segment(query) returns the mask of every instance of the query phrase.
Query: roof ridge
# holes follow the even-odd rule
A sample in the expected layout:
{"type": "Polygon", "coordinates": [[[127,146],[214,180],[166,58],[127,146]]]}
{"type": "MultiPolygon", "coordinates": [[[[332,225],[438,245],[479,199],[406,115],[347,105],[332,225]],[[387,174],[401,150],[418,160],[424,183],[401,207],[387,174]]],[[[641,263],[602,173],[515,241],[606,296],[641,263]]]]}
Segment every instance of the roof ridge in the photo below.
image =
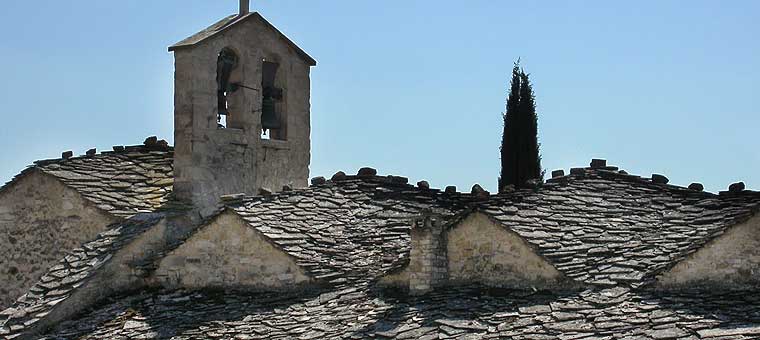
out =
{"type": "Polygon", "coordinates": [[[214,37],[230,29],[234,26],[254,18],[260,21],[266,27],[271,30],[291,48],[293,49],[295,53],[311,66],[315,66],[317,62],[307,53],[266,19],[258,12],[251,12],[243,15],[233,14],[223,18],[210,26],[176,43],[168,48],[169,53],[170,52],[194,46],[206,40],[214,37]]]}
{"type": "Polygon", "coordinates": [[[552,171],[552,178],[546,180],[546,183],[564,184],[571,180],[587,178],[589,174],[595,174],[601,177],[620,179],[629,182],[638,183],[658,188],[667,189],[674,191],[678,191],[690,194],[702,194],[706,196],[716,196],[715,193],[704,191],[701,183],[695,182],[691,183],[688,187],[670,184],[668,178],[662,174],[654,173],[649,177],[632,174],[615,166],[606,166],[606,160],[600,159],[592,159],[590,166],[586,167],[574,167],[570,168],[570,172],[566,176],[563,169],[552,171]]]}
{"type": "Polygon", "coordinates": [[[172,152],[174,151],[174,147],[170,145],[164,140],[158,140],[156,136],[149,136],[142,144],[126,145],[114,145],[111,150],[98,152],[96,148],[87,149],[87,153],[74,156],[72,151],[63,151],[60,158],[53,158],[37,160],[33,161],[32,167],[37,166],[43,166],[63,161],[90,158],[100,155],[124,154],[136,152],[142,152],[159,151],[172,152]]]}
{"type": "Polygon", "coordinates": [[[293,188],[286,186],[287,190],[273,192],[263,187],[258,194],[251,195],[242,193],[236,194],[222,195],[222,200],[225,205],[235,205],[236,203],[251,202],[282,197],[287,197],[296,194],[321,188],[333,187],[343,185],[350,183],[371,183],[380,184],[386,187],[402,188],[432,194],[440,194],[452,196],[469,197],[473,193],[461,192],[457,191],[455,186],[448,186],[444,189],[436,188],[432,188],[423,180],[418,182],[416,186],[409,183],[409,179],[407,177],[395,175],[377,175],[377,171],[374,168],[364,167],[358,170],[357,175],[347,175],[342,171],[337,171],[329,180],[323,176],[319,176],[311,178],[309,187],[293,188]]]}
{"type": "Polygon", "coordinates": [[[74,157],[72,151],[66,151],[61,154],[61,158],[38,160],[29,165],[0,188],[0,193],[5,191],[23,178],[36,171],[56,177],[63,185],[76,191],[87,201],[91,202],[96,207],[118,217],[128,217],[140,212],[153,211],[161,205],[171,191],[174,149],[164,140],[160,140],[155,136],[149,136],[142,144],[125,146],[119,145],[113,147],[111,151],[103,151],[99,155],[94,147],[90,149],[83,155],[74,157]],[[100,185],[93,191],[82,188],[94,189],[92,183],[109,181],[108,185],[100,185]],[[106,195],[111,199],[100,199],[106,195]],[[105,192],[119,196],[111,196],[105,192]]]}

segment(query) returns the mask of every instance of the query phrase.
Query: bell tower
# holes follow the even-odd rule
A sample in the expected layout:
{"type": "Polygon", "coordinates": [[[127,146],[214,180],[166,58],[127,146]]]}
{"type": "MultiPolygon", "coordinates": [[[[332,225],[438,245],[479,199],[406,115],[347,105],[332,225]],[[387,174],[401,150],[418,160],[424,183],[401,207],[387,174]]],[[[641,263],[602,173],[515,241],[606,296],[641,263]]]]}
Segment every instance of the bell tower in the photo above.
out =
{"type": "Polygon", "coordinates": [[[258,13],[249,11],[249,0],[241,0],[239,13],[227,17],[198,33],[170,47],[175,59],[174,135],[175,141],[174,169],[175,173],[174,192],[177,199],[193,204],[203,217],[216,210],[222,195],[241,193],[256,194],[262,187],[276,192],[286,186],[302,187],[307,185],[310,159],[310,69],[316,62],[258,13]]]}

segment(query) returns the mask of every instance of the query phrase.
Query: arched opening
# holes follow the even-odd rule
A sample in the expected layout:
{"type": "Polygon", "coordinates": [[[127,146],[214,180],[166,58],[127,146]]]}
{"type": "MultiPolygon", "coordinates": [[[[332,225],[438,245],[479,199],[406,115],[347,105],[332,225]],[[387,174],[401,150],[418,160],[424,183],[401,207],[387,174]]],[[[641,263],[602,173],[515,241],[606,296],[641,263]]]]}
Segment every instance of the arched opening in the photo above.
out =
{"type": "Polygon", "coordinates": [[[284,82],[284,78],[282,72],[278,72],[280,65],[276,58],[262,59],[262,82],[261,86],[262,90],[261,115],[262,138],[267,139],[286,140],[286,116],[284,82]]]}
{"type": "Polygon", "coordinates": [[[232,73],[238,68],[239,62],[238,56],[231,48],[225,48],[220,51],[217,60],[217,97],[218,101],[217,112],[217,127],[221,129],[227,128],[232,120],[228,96],[239,88],[231,82],[232,73]]]}

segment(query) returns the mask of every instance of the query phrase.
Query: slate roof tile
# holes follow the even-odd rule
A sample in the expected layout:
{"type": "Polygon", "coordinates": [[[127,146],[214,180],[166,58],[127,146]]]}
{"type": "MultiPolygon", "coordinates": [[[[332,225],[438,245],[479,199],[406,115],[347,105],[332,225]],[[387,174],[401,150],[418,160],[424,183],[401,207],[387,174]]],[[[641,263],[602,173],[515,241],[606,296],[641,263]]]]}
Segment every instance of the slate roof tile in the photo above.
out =
{"type": "MultiPolygon", "coordinates": [[[[370,338],[421,339],[458,338],[569,339],[643,339],[756,338],[760,321],[758,291],[650,291],[647,287],[654,277],[729,228],[757,213],[760,195],[750,192],[713,195],[600,169],[582,169],[532,190],[520,190],[482,200],[471,195],[418,188],[386,176],[345,176],[303,189],[227,202],[229,208],[290,255],[310,274],[331,283],[312,291],[284,293],[145,292],[132,296],[116,297],[78,319],[62,323],[48,335],[48,339],[77,338],[89,339],[110,338],[227,338],[248,339],[370,338]],[[583,292],[515,291],[466,286],[438,289],[423,297],[410,297],[374,287],[373,281],[408,263],[410,219],[429,212],[437,213],[450,223],[477,209],[524,238],[563,273],[590,286],[583,292]]],[[[32,315],[19,305],[5,315],[16,322],[0,324],[0,334],[17,334],[42,311],[66,296],[68,285],[87,278],[77,271],[97,266],[104,243],[96,240],[70,255],[30,291],[30,296],[48,296],[47,304],[30,306],[32,315]]],[[[111,191],[96,191],[100,197],[110,197],[111,191]]]]}
{"type": "Polygon", "coordinates": [[[248,294],[174,291],[170,292],[145,292],[127,297],[115,298],[97,310],[78,319],[64,322],[43,339],[79,338],[84,339],[157,338],[190,339],[196,338],[275,339],[323,338],[336,339],[376,338],[381,339],[473,339],[494,338],[529,339],[713,339],[717,338],[744,339],[756,338],[760,332],[760,314],[753,312],[760,295],[743,292],[654,292],[616,288],[559,294],[549,292],[493,291],[476,287],[443,288],[423,297],[395,296],[363,286],[335,286],[324,292],[281,294],[252,293],[248,294]]]}
{"type": "Polygon", "coordinates": [[[410,221],[426,210],[451,218],[464,211],[470,195],[457,193],[451,194],[435,190],[422,190],[411,185],[399,183],[388,177],[363,177],[347,176],[343,179],[308,188],[275,194],[267,197],[254,197],[238,202],[229,203],[230,207],[253,227],[265,235],[274,243],[297,259],[298,264],[307,269],[310,274],[320,277],[374,278],[404,263],[404,259],[408,258],[410,221]]]}
{"type": "Polygon", "coordinates": [[[369,176],[340,176],[341,180],[327,181],[309,188],[262,197],[253,197],[229,205],[235,212],[291,255],[315,275],[332,277],[350,272],[378,275],[404,266],[408,262],[410,220],[427,210],[432,210],[452,221],[473,209],[482,211],[523,237],[567,276],[590,285],[639,287],[648,284],[654,277],[729,228],[755,214],[760,204],[760,195],[750,193],[743,195],[716,195],[653,182],[638,177],[605,170],[585,169],[584,172],[554,180],[538,190],[523,190],[492,196],[488,201],[478,201],[472,195],[423,189],[395,181],[391,177],[369,176]],[[354,258],[364,259],[354,264],[354,258]]]}
{"type": "Polygon", "coordinates": [[[158,214],[141,214],[110,226],[108,230],[100,234],[92,241],[86,243],[80,248],[73,250],[54,266],[32,287],[28,293],[20,297],[12,307],[0,312],[0,335],[9,339],[17,337],[26,329],[34,325],[41,318],[51,312],[56,305],[68,298],[73,291],[84,284],[99,268],[111,259],[114,253],[161,220],[162,216],[158,214]],[[3,329],[9,331],[3,334],[3,329]]]}
{"type": "Polygon", "coordinates": [[[32,171],[39,171],[57,178],[65,185],[75,190],[97,207],[120,218],[127,218],[136,214],[154,211],[160,208],[167,202],[172,191],[173,179],[173,148],[150,147],[138,145],[125,147],[124,151],[118,152],[109,151],[98,154],[70,158],[38,161],[18,175],[0,190],[16,182],[20,178],[32,171]]]}
{"type": "Polygon", "coordinates": [[[658,273],[668,268],[730,227],[747,219],[756,213],[760,204],[760,195],[749,193],[742,195],[716,195],[673,186],[653,183],[639,178],[604,170],[586,169],[583,173],[552,180],[539,191],[519,191],[497,196],[480,206],[483,211],[530,242],[558,268],[569,276],[589,284],[611,286],[620,284],[635,287],[647,284],[658,273]],[[542,211],[552,212],[547,217],[542,211]],[[562,206],[556,202],[566,202],[562,206]]]}

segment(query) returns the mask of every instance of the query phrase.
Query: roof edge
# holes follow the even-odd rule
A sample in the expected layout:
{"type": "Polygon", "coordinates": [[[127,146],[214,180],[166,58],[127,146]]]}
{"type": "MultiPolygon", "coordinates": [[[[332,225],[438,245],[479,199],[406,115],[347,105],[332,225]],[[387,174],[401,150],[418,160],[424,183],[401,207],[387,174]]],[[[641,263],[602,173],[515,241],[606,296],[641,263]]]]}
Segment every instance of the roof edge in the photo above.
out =
{"type": "Polygon", "coordinates": [[[310,66],[316,66],[317,61],[313,58],[267,20],[259,12],[253,12],[243,15],[230,15],[201,31],[167,48],[169,52],[190,48],[199,44],[228,30],[232,27],[238,24],[255,18],[272,30],[288,45],[310,66]],[[214,31],[209,34],[197,40],[192,40],[195,37],[207,31],[214,31]]]}
{"type": "Polygon", "coordinates": [[[704,238],[685,251],[675,254],[675,257],[665,265],[649,273],[645,276],[643,281],[648,286],[656,285],[660,280],[661,276],[669,272],[679,264],[689,260],[693,256],[724,237],[726,233],[751,221],[756,218],[760,218],[760,205],[751,206],[749,213],[738,216],[728,224],[704,238]]]}

